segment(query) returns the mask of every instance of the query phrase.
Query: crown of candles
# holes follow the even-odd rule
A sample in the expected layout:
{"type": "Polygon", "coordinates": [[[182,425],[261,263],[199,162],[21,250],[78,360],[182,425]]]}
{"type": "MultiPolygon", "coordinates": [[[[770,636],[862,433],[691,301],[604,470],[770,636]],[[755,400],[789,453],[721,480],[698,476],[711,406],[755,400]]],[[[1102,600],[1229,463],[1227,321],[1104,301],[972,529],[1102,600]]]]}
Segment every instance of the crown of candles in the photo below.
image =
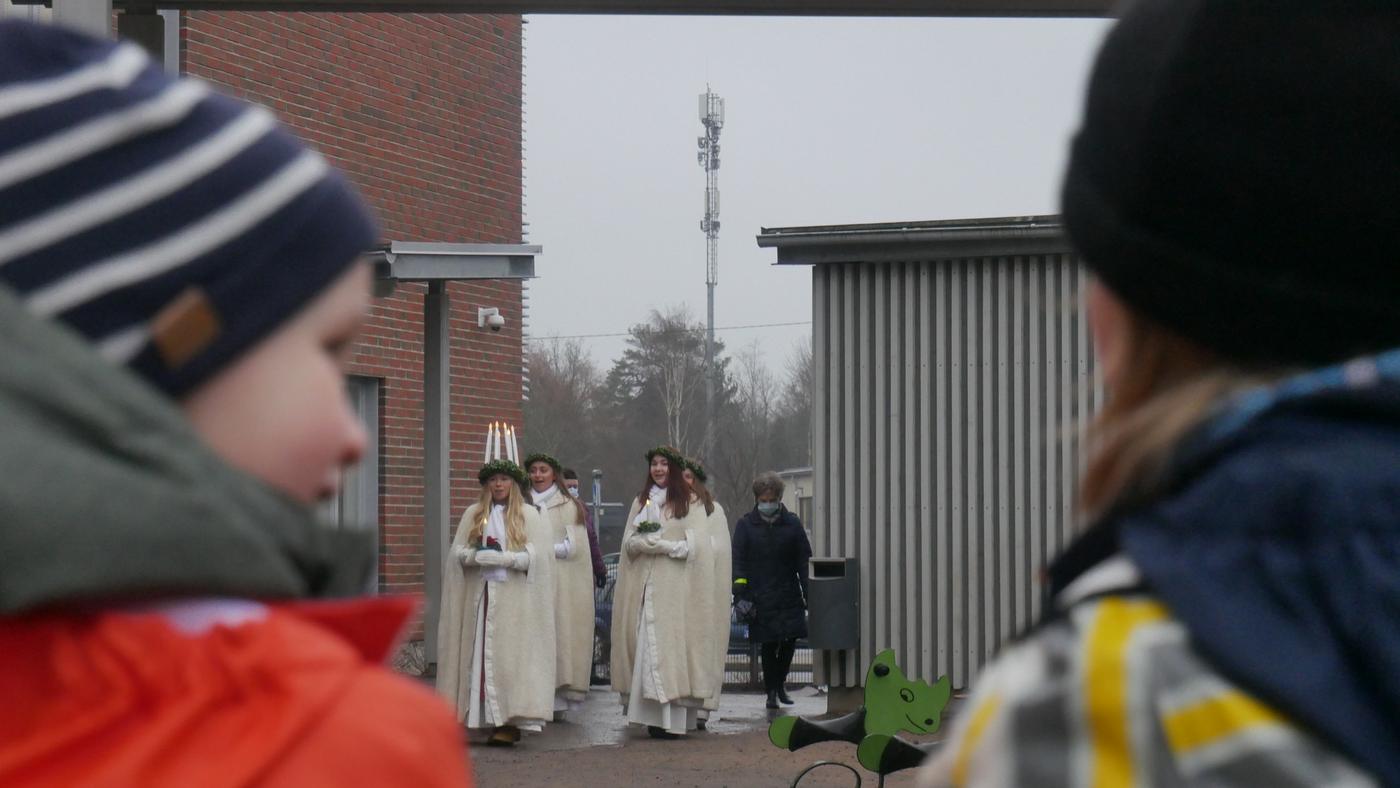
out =
{"type": "Polygon", "coordinates": [[[520,457],[516,433],[512,426],[503,422],[493,422],[488,426],[483,463],[488,463],[495,459],[507,459],[518,464],[520,457]]]}

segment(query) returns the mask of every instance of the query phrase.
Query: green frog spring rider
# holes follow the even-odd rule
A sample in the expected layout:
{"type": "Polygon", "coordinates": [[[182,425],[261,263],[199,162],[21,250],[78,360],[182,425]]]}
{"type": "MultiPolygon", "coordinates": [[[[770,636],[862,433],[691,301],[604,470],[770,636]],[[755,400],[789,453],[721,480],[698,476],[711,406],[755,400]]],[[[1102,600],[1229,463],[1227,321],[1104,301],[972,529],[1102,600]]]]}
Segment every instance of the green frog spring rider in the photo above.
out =
{"type": "MultiPolygon", "coordinates": [[[[872,662],[865,677],[863,705],[854,712],[832,720],[816,721],[801,717],[785,716],[775,719],[769,727],[769,738],[774,745],[792,751],[824,741],[846,741],[857,745],[857,758],[861,765],[878,775],[882,785],[884,775],[918,765],[936,744],[925,745],[909,742],[897,737],[897,733],[930,734],[939,730],[942,713],[951,696],[950,681],[945,675],[932,684],[922,681],[909,681],[896,663],[894,650],[886,650],[879,653],[872,662]]],[[[845,765],[821,761],[799,774],[794,786],[809,771],[823,765],[845,765]]]]}

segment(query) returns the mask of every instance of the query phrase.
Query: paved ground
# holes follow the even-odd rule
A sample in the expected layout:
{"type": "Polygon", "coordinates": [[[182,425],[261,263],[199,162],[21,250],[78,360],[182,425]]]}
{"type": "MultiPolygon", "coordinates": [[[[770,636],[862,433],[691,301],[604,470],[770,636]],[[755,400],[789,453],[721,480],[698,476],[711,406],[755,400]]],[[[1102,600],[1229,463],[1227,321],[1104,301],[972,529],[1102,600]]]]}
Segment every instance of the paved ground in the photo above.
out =
{"type": "MultiPolygon", "coordinates": [[[[643,729],[627,727],[614,693],[595,689],[582,710],[569,721],[548,725],[543,733],[530,735],[512,749],[490,748],[474,743],[471,754],[478,784],[484,788],[544,786],[670,786],[704,788],[767,788],[790,785],[799,770],[821,759],[848,763],[861,771],[864,786],[876,786],[876,776],[859,768],[854,745],[839,742],[811,746],[794,753],[777,749],[767,740],[766,729],[774,714],[822,715],[826,709],[825,698],[810,688],[792,693],[798,705],[775,712],[766,711],[762,694],[726,694],[722,697],[721,718],[708,730],[673,741],[651,740],[643,729]]],[[[856,785],[855,777],[845,769],[827,767],[814,772],[801,782],[801,788],[856,785]]],[[[893,788],[913,786],[913,771],[891,775],[884,784],[893,788]]]]}

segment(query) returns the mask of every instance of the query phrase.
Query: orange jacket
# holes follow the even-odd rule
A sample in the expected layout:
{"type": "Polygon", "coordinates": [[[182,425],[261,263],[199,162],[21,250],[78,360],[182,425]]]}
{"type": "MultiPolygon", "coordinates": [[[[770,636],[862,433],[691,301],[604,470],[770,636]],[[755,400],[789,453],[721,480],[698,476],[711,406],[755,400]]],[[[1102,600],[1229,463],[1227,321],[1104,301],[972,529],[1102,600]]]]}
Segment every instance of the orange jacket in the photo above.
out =
{"type": "Polygon", "coordinates": [[[267,786],[472,786],[465,745],[452,712],[428,689],[381,666],[414,606],[411,599],[384,597],[335,602],[235,603],[244,615],[201,625],[177,613],[183,603],[146,609],[42,613],[0,619],[0,786],[267,786]]]}

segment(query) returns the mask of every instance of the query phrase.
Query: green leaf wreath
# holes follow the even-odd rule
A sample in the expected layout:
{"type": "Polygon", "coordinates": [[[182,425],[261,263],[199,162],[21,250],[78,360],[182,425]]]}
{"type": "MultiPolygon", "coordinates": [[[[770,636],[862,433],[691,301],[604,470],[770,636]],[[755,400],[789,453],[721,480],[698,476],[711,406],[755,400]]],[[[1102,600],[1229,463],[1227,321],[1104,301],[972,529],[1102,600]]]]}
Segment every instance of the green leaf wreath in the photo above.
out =
{"type": "Polygon", "coordinates": [[[481,469],[478,475],[479,482],[485,484],[491,476],[498,474],[504,474],[511,477],[519,484],[524,484],[526,480],[526,473],[521,467],[511,460],[500,458],[485,464],[481,469]]]}

